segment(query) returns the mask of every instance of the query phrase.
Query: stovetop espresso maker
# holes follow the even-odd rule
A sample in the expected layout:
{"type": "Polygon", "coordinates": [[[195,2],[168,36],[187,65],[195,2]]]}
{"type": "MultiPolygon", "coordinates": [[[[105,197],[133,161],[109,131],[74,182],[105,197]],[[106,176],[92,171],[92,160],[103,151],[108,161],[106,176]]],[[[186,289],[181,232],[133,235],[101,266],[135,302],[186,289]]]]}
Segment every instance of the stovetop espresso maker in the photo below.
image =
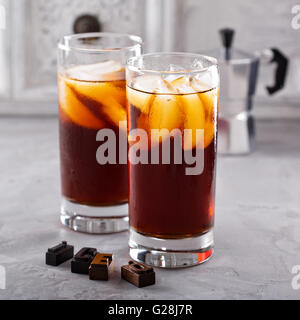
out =
{"type": "Polygon", "coordinates": [[[255,132],[254,127],[254,120],[251,114],[252,106],[252,102],[258,77],[258,72],[260,63],[276,63],[274,85],[266,87],[267,92],[271,95],[283,88],[285,82],[288,64],[288,60],[280,50],[273,48],[254,54],[245,52],[244,51],[232,48],[234,33],[234,29],[220,29],[220,33],[223,47],[218,53],[210,54],[218,58],[220,73],[220,95],[218,137],[218,152],[222,154],[245,154],[251,152],[253,145],[255,132]]]}

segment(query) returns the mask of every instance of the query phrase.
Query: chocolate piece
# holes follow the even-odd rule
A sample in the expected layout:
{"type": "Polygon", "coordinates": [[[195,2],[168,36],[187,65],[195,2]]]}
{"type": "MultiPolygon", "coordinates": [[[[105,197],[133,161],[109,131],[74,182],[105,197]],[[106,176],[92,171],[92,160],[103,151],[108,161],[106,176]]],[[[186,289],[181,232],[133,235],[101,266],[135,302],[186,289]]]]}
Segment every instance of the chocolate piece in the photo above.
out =
{"type": "Polygon", "coordinates": [[[84,274],[88,274],[89,270],[89,267],[94,258],[97,253],[97,249],[93,248],[84,247],[84,248],[77,252],[74,258],[72,259],[71,264],[71,272],[74,273],[84,274]]]}
{"type": "Polygon", "coordinates": [[[72,258],[74,254],[74,248],[72,245],[68,245],[66,241],[61,241],[63,242],[58,245],[48,249],[46,253],[46,264],[48,265],[57,266],[66,261],[72,258]]]}
{"type": "Polygon", "coordinates": [[[101,253],[97,253],[97,254],[94,258],[89,268],[89,279],[92,280],[108,280],[109,275],[109,271],[113,268],[111,268],[112,260],[112,254],[101,253]]]}
{"type": "Polygon", "coordinates": [[[138,287],[144,287],[150,285],[155,284],[155,273],[152,267],[149,267],[143,264],[132,261],[129,261],[128,264],[121,267],[121,277],[134,285],[138,287]]]}

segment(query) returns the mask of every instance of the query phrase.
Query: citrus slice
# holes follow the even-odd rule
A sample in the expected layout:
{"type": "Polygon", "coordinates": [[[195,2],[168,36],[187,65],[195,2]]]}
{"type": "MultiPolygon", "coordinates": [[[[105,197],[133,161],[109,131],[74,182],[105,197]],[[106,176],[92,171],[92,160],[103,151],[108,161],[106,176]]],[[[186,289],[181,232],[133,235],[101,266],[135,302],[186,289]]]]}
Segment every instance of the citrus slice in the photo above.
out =
{"type": "Polygon", "coordinates": [[[72,121],[78,125],[93,129],[99,129],[104,127],[104,122],[100,119],[95,116],[91,111],[87,109],[85,105],[78,100],[73,90],[67,85],[66,80],[59,75],[58,78],[58,86],[59,106],[64,112],[72,121]]]}
{"type": "MultiPolygon", "coordinates": [[[[120,104],[125,105],[126,101],[126,91],[119,86],[114,86],[114,81],[100,82],[94,82],[80,81],[71,79],[67,79],[67,84],[72,88],[79,94],[87,98],[95,101],[102,104],[106,104],[107,97],[112,97],[120,104]]],[[[125,87],[125,81],[124,83],[124,89],[125,87]]]]}
{"type": "Polygon", "coordinates": [[[129,87],[127,87],[127,98],[129,103],[138,109],[143,113],[148,113],[149,111],[149,109],[151,98],[153,95],[154,94],[147,93],[133,89],[129,87]]]}
{"type": "Polygon", "coordinates": [[[151,136],[152,143],[158,143],[162,141],[169,136],[168,132],[170,132],[174,129],[181,129],[182,125],[181,103],[177,96],[173,95],[157,95],[154,99],[150,107],[149,118],[149,132],[148,132],[151,136]],[[162,131],[161,133],[156,130],[152,131],[154,128],[159,130],[166,129],[169,131],[164,133],[162,131]],[[162,134],[162,136],[159,135],[162,134]]]}
{"type": "Polygon", "coordinates": [[[108,119],[117,127],[119,127],[119,122],[122,121],[126,121],[127,119],[125,103],[124,105],[117,102],[115,98],[111,96],[108,96],[105,101],[105,102],[100,110],[100,113],[103,113],[106,117],[106,119],[108,119]]]}
{"type": "Polygon", "coordinates": [[[206,119],[212,119],[214,116],[215,111],[218,111],[218,99],[219,91],[218,89],[214,89],[209,91],[201,93],[198,94],[205,107],[206,115],[206,119]]]}
{"type": "Polygon", "coordinates": [[[119,121],[126,121],[126,94],[125,89],[114,85],[113,81],[107,82],[90,82],[67,79],[66,81],[69,87],[73,89],[78,95],[78,100],[85,100],[87,104],[91,101],[92,102],[96,102],[97,104],[93,110],[100,118],[103,117],[109,121],[113,124],[118,127],[119,125],[119,121]]]}
{"type": "Polygon", "coordinates": [[[206,118],[205,131],[205,147],[207,147],[211,142],[215,134],[215,125],[214,125],[217,120],[218,104],[219,89],[217,88],[212,90],[198,94],[205,107],[206,118]]]}
{"type": "Polygon", "coordinates": [[[184,129],[191,129],[191,135],[185,138],[183,142],[183,148],[186,150],[195,148],[200,141],[201,137],[201,131],[197,136],[197,129],[205,129],[205,113],[204,106],[202,102],[199,98],[197,94],[187,94],[180,97],[182,101],[183,105],[184,115],[184,129]]]}

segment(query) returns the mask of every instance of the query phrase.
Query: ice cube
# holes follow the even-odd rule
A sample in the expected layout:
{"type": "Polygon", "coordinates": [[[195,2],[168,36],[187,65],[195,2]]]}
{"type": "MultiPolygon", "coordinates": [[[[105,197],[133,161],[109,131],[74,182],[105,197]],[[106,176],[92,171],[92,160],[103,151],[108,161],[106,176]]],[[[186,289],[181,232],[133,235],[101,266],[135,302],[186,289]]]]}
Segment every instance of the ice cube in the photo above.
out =
{"type": "Polygon", "coordinates": [[[159,86],[158,87],[155,91],[157,93],[161,93],[168,94],[168,93],[172,94],[176,93],[176,91],[174,87],[173,87],[171,83],[163,79],[162,78],[159,82],[159,86]]]}
{"type": "Polygon", "coordinates": [[[162,78],[160,76],[156,75],[141,75],[143,76],[139,76],[134,80],[133,87],[138,90],[151,93],[155,92],[155,91],[159,86],[161,80],[162,82],[162,78]]]}
{"type": "Polygon", "coordinates": [[[163,79],[158,75],[143,75],[141,76],[140,76],[135,79],[133,87],[138,90],[150,93],[174,93],[175,91],[169,82],[163,79]]]}
{"type": "Polygon", "coordinates": [[[182,77],[182,76],[181,74],[177,75],[178,74],[169,74],[171,75],[164,76],[164,79],[169,82],[171,83],[173,81],[177,79],[182,77]]]}
{"type": "Polygon", "coordinates": [[[191,68],[194,69],[202,69],[204,66],[202,61],[198,59],[194,59],[194,60],[191,65],[191,68]]]}
{"type": "Polygon", "coordinates": [[[125,70],[123,66],[119,62],[112,60],[107,60],[107,61],[96,63],[95,64],[81,65],[69,68],[67,71],[67,76],[73,79],[85,81],[106,81],[121,80],[125,80],[125,70]]]}
{"type": "Polygon", "coordinates": [[[192,87],[196,90],[200,92],[202,91],[206,91],[219,86],[218,79],[219,79],[218,74],[218,72],[216,68],[211,68],[211,69],[198,73],[192,80],[192,87]]]}
{"type": "Polygon", "coordinates": [[[174,64],[170,64],[169,67],[169,71],[176,71],[174,72],[179,71],[185,71],[185,68],[182,67],[174,64]]]}
{"type": "Polygon", "coordinates": [[[191,85],[190,81],[190,77],[186,76],[182,76],[172,81],[171,83],[173,87],[174,89],[175,87],[176,92],[179,93],[183,94],[194,93],[195,91],[191,85]]]}
{"type": "Polygon", "coordinates": [[[202,79],[200,80],[196,78],[193,78],[191,82],[191,85],[193,89],[197,92],[204,92],[209,90],[213,87],[207,83],[210,83],[204,80],[206,79],[202,79]]]}

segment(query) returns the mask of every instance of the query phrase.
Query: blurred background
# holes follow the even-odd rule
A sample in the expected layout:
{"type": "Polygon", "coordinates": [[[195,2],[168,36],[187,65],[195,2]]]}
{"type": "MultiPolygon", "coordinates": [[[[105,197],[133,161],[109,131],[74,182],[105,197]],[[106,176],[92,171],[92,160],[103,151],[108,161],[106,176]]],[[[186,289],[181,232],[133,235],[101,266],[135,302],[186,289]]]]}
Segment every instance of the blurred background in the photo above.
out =
{"type": "Polygon", "coordinates": [[[138,34],[145,39],[145,51],[179,51],[204,52],[221,46],[218,30],[223,27],[235,28],[236,33],[233,45],[250,53],[272,47],[278,47],[290,60],[290,68],[285,88],[270,98],[266,93],[264,87],[273,83],[272,67],[261,66],[256,98],[255,112],[261,117],[293,117],[300,114],[300,29],[293,29],[291,23],[294,16],[291,9],[297,4],[297,0],[253,0],[249,1],[227,0],[212,0],[208,1],[200,0],[0,0],[0,4],[5,14],[5,25],[0,31],[0,114],[53,114],[57,112],[56,103],[56,42],[62,35],[73,33],[77,27],[77,32],[91,28],[96,30],[138,34]],[[78,19],[87,14],[92,16],[92,20],[87,21],[78,19]]]}

